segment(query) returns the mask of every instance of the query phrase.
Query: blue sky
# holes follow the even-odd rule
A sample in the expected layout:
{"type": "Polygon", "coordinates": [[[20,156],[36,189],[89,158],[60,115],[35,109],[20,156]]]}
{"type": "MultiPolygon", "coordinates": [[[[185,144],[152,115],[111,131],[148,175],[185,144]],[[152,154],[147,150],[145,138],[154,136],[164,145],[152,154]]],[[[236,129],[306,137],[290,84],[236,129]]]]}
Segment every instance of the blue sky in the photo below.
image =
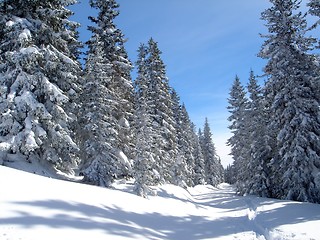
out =
{"type": "MultiPolygon", "coordinates": [[[[120,13],[116,21],[117,26],[122,30],[128,40],[126,46],[131,61],[135,61],[138,47],[141,42],[146,43],[151,36],[157,41],[162,52],[162,58],[167,67],[167,74],[171,85],[176,89],[187,108],[191,119],[199,128],[203,126],[205,117],[208,117],[213,135],[213,139],[224,166],[232,161],[228,148],[225,143],[230,136],[227,118],[229,114],[226,108],[229,91],[236,74],[240,77],[243,83],[246,84],[251,67],[257,75],[261,75],[264,61],[256,56],[259,51],[264,40],[258,34],[267,32],[264,23],[260,18],[261,12],[269,6],[269,2],[265,0],[178,0],[118,0],[120,13]]],[[[92,25],[87,19],[88,15],[95,15],[88,5],[88,0],[82,0],[82,3],[72,7],[75,15],[72,19],[81,23],[80,33],[81,41],[89,40],[90,33],[86,31],[87,25],[92,25]]]]}

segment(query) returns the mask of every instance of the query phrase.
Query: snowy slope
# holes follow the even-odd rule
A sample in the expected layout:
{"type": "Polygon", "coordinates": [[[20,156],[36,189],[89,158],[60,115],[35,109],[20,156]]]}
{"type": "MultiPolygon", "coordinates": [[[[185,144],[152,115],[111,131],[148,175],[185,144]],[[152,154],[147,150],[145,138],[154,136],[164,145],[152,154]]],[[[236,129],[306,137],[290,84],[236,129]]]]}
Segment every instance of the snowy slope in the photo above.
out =
{"type": "Polygon", "coordinates": [[[133,185],[120,183],[114,187],[122,190],[113,190],[48,178],[0,166],[0,240],[19,239],[23,240],[64,239],[68,240],[75,239],[177,239],[185,240],[192,239],[294,239],[301,240],[320,239],[320,205],[251,197],[237,197],[229,185],[223,184],[218,189],[208,186],[198,186],[187,190],[171,185],[165,185],[156,189],[158,196],[145,199],[130,193],[133,185]]]}

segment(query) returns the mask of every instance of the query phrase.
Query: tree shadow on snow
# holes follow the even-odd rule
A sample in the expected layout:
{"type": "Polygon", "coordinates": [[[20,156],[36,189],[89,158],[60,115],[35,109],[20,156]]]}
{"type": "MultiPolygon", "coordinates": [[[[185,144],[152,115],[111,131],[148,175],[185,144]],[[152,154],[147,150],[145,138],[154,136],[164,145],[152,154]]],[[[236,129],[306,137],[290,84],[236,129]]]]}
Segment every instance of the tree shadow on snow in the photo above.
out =
{"type": "MultiPolygon", "coordinates": [[[[251,219],[246,216],[224,217],[213,220],[209,220],[203,216],[195,216],[191,215],[186,217],[167,216],[156,212],[139,214],[140,213],[127,212],[119,208],[103,206],[99,207],[80,203],[73,203],[55,200],[48,200],[46,201],[24,202],[13,202],[17,207],[16,214],[17,216],[4,219],[0,219],[0,225],[18,225],[26,228],[30,228],[38,226],[45,226],[51,228],[59,229],[68,228],[86,230],[102,230],[108,235],[121,236],[125,238],[135,238],[132,236],[138,236],[147,239],[203,239],[229,235],[247,231],[256,231],[252,227],[257,225],[250,224],[251,219]],[[55,212],[48,217],[36,215],[32,212],[39,212],[40,209],[46,209],[55,212]],[[33,208],[37,211],[28,212],[19,210],[19,206],[27,206],[29,210],[33,208]]],[[[284,224],[291,224],[315,220],[320,220],[320,205],[308,204],[303,204],[292,202],[283,202],[281,207],[267,211],[261,211],[257,216],[255,220],[261,225],[261,228],[270,230],[284,224]]],[[[234,211],[234,207],[238,208],[242,205],[248,202],[250,208],[260,207],[264,204],[272,204],[272,200],[268,199],[253,200],[246,198],[232,197],[230,194],[230,199],[226,199],[221,196],[220,203],[218,199],[214,199],[201,203],[201,198],[204,202],[208,196],[202,198],[200,195],[195,197],[200,201],[200,205],[219,207],[225,210],[234,211]]]]}
{"type": "Polygon", "coordinates": [[[156,213],[146,213],[140,214],[132,212],[125,212],[124,210],[114,207],[108,207],[104,206],[98,207],[80,203],[72,203],[55,200],[49,200],[47,201],[23,202],[13,202],[19,210],[19,206],[26,206],[41,209],[46,209],[59,212],[50,216],[42,216],[36,215],[30,212],[16,210],[16,216],[4,219],[0,219],[0,225],[17,225],[26,228],[32,228],[38,226],[44,226],[49,228],[53,228],[58,230],[68,228],[86,230],[102,230],[109,235],[121,236],[125,238],[131,238],[135,235],[148,239],[197,239],[215,236],[213,227],[214,223],[207,221],[202,216],[192,216],[184,218],[171,216],[167,216],[156,213]]]}

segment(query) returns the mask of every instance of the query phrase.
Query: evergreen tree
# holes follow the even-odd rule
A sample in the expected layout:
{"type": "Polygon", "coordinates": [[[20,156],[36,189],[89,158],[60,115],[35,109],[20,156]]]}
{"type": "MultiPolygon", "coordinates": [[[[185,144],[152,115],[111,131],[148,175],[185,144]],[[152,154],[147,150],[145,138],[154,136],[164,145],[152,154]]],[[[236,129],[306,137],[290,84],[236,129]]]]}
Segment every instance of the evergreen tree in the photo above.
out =
{"type": "Polygon", "coordinates": [[[185,122],[183,122],[184,119],[182,107],[180,104],[180,99],[177,93],[173,88],[171,92],[172,105],[172,109],[174,122],[174,126],[176,133],[176,137],[177,137],[176,141],[177,147],[177,157],[173,164],[173,170],[172,168],[173,176],[173,182],[174,184],[182,187],[186,187],[187,185],[188,180],[187,171],[188,171],[187,166],[187,161],[186,150],[187,146],[186,139],[186,133],[184,132],[185,122]]]}
{"type": "Polygon", "coordinates": [[[156,134],[160,136],[157,140],[157,145],[159,161],[156,165],[158,169],[156,169],[159,173],[161,177],[161,181],[172,182],[173,178],[172,166],[177,156],[176,145],[176,132],[174,128],[174,122],[172,110],[172,105],[169,82],[166,73],[165,66],[161,58],[161,52],[158,47],[158,44],[151,38],[148,43],[148,47],[149,57],[147,62],[148,68],[148,75],[149,83],[148,87],[152,119],[153,128],[156,134]]]}
{"type": "Polygon", "coordinates": [[[263,95],[262,91],[260,87],[257,82],[256,78],[253,72],[251,70],[248,87],[249,98],[247,114],[247,132],[249,133],[248,138],[249,149],[250,153],[248,165],[248,174],[246,177],[246,193],[258,195],[264,197],[270,197],[270,181],[269,179],[270,175],[269,162],[272,156],[270,147],[268,146],[267,129],[266,130],[267,122],[267,116],[264,104],[263,95]]]}
{"type": "Polygon", "coordinates": [[[0,140],[6,147],[8,153],[21,154],[30,161],[37,159],[66,171],[71,171],[77,163],[77,154],[78,148],[72,139],[71,125],[75,120],[75,100],[77,96],[80,71],[80,65],[77,61],[77,54],[80,43],[76,40],[77,34],[76,30],[77,24],[68,20],[73,13],[65,7],[77,2],[74,0],[56,1],[24,0],[5,0],[0,2],[0,91],[0,140]]]}
{"type": "Polygon", "coordinates": [[[184,104],[183,104],[181,109],[182,123],[182,130],[184,134],[185,142],[186,143],[183,148],[184,149],[183,151],[186,158],[187,175],[186,176],[187,180],[186,181],[188,186],[190,186],[190,187],[195,185],[194,181],[195,177],[195,161],[194,150],[195,152],[194,146],[196,143],[194,144],[193,142],[195,139],[193,124],[190,119],[189,115],[186,108],[184,104]]]}
{"type": "Polygon", "coordinates": [[[87,43],[89,48],[85,72],[85,80],[82,97],[83,109],[81,116],[81,123],[83,159],[81,171],[84,176],[84,181],[97,185],[104,186],[110,186],[114,178],[126,176],[131,174],[131,163],[133,148],[133,138],[131,124],[133,116],[133,88],[130,76],[132,66],[127,56],[124,46],[124,38],[122,32],[118,29],[114,23],[114,19],[118,16],[118,4],[113,0],[91,0],[89,4],[99,12],[97,17],[89,17],[95,25],[88,28],[92,33],[92,37],[87,43]]]}
{"type": "Polygon", "coordinates": [[[237,173],[236,172],[235,166],[233,163],[232,165],[228,165],[226,169],[225,170],[225,182],[231,184],[235,184],[237,180],[236,177],[237,173]]]}
{"type": "Polygon", "coordinates": [[[155,139],[160,136],[155,136],[152,125],[150,111],[150,106],[149,104],[150,100],[148,97],[148,92],[147,63],[146,63],[148,51],[145,45],[141,44],[138,51],[139,53],[137,62],[138,70],[138,75],[135,81],[135,104],[136,108],[135,113],[135,130],[136,144],[134,164],[135,190],[139,196],[147,197],[148,193],[152,190],[148,187],[157,183],[157,179],[154,177],[159,174],[154,174],[155,165],[157,156],[155,156],[154,145],[155,139]]]}
{"type": "Polygon", "coordinates": [[[193,137],[193,132],[192,125],[185,107],[180,105],[180,99],[176,91],[169,86],[168,80],[165,74],[165,67],[160,57],[161,53],[156,44],[151,38],[147,46],[141,45],[139,49],[138,66],[138,76],[135,82],[136,90],[136,115],[135,119],[137,136],[141,139],[148,139],[146,140],[141,140],[145,143],[137,143],[136,160],[135,177],[136,175],[136,188],[140,195],[144,195],[144,189],[148,189],[147,186],[156,184],[160,182],[169,182],[183,187],[192,186],[194,177],[193,137]]]}
{"type": "Polygon", "coordinates": [[[205,184],[205,165],[204,158],[202,152],[200,141],[200,135],[197,134],[195,129],[195,125],[193,123],[192,126],[193,132],[192,137],[193,141],[192,139],[193,148],[192,146],[193,151],[194,161],[194,181],[193,179],[194,185],[201,185],[205,184]]]}
{"type": "Polygon", "coordinates": [[[220,161],[220,159],[217,155],[215,147],[212,139],[212,135],[208,121],[206,117],[202,136],[201,145],[202,151],[204,159],[206,180],[207,184],[211,184],[213,186],[217,186],[218,184],[223,182],[224,178],[223,173],[224,175],[224,171],[220,161]]]}
{"type": "Polygon", "coordinates": [[[195,149],[193,147],[194,135],[192,123],[190,119],[189,115],[184,104],[181,107],[181,124],[182,132],[180,142],[180,149],[185,158],[186,170],[186,182],[188,186],[193,186],[194,184],[195,172],[195,162],[194,153],[195,149]]]}
{"type": "Polygon", "coordinates": [[[248,102],[244,88],[241,84],[240,80],[237,75],[230,92],[230,96],[228,100],[229,104],[228,109],[231,114],[228,119],[232,123],[229,127],[233,135],[228,141],[228,145],[231,146],[231,155],[233,156],[235,168],[237,172],[237,187],[239,191],[243,194],[246,188],[246,179],[248,179],[248,172],[247,170],[248,162],[250,158],[249,153],[248,136],[248,132],[246,128],[248,102]]]}
{"type": "Polygon", "coordinates": [[[320,174],[320,162],[319,101],[315,84],[319,79],[318,68],[312,55],[306,54],[314,40],[304,36],[306,29],[306,23],[305,16],[299,10],[299,2],[295,0],[271,0],[272,6],[262,13],[262,18],[267,22],[267,26],[270,34],[266,36],[266,40],[261,51],[260,56],[269,60],[264,71],[270,76],[266,87],[269,92],[269,97],[271,105],[269,118],[272,119],[268,125],[269,129],[273,128],[277,133],[277,138],[276,147],[277,153],[273,157],[272,162],[273,171],[276,176],[273,180],[272,185],[279,187],[274,187],[272,196],[294,200],[316,202],[320,202],[319,184],[320,174]]]}

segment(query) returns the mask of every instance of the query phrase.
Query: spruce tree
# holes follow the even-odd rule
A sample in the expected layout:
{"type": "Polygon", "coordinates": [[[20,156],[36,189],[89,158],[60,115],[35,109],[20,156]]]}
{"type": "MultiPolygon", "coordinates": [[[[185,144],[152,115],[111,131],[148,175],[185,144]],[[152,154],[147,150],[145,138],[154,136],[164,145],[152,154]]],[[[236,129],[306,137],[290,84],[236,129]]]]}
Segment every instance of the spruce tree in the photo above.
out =
{"type": "Polygon", "coordinates": [[[236,177],[237,173],[236,172],[235,166],[233,163],[232,165],[228,165],[226,169],[225,170],[225,182],[231,184],[235,184],[237,180],[236,177]]]}
{"type": "Polygon", "coordinates": [[[265,103],[263,96],[263,92],[261,88],[258,84],[255,75],[251,70],[248,87],[249,98],[247,114],[247,126],[249,150],[248,174],[246,177],[246,183],[245,192],[249,194],[255,194],[264,197],[271,197],[270,188],[270,177],[271,173],[269,167],[269,162],[272,156],[270,147],[268,146],[267,129],[267,117],[265,103]]]}
{"type": "Polygon", "coordinates": [[[80,117],[81,121],[80,125],[82,134],[82,150],[83,162],[81,171],[84,176],[84,181],[93,184],[103,186],[110,186],[114,178],[124,177],[131,174],[131,163],[133,148],[133,138],[131,124],[133,117],[133,88],[131,80],[130,73],[132,66],[127,56],[124,46],[124,38],[122,33],[115,25],[114,20],[119,13],[118,9],[119,5],[113,0],[91,0],[90,5],[98,11],[98,17],[89,17],[95,25],[88,28],[92,32],[92,36],[87,44],[89,49],[87,59],[84,79],[85,79],[82,96],[83,110],[80,117]]]}
{"type": "Polygon", "coordinates": [[[24,0],[5,0],[0,2],[0,94],[0,128],[1,144],[6,146],[7,153],[19,154],[30,161],[37,159],[66,171],[71,171],[77,163],[77,154],[78,148],[72,139],[71,125],[75,120],[75,110],[80,72],[80,65],[77,60],[77,54],[80,43],[76,40],[77,34],[76,30],[77,24],[68,20],[73,13],[65,7],[77,2],[74,0],[56,1],[24,0]]]}
{"type": "Polygon", "coordinates": [[[195,161],[194,150],[195,152],[194,145],[194,141],[196,140],[194,134],[193,124],[190,119],[189,115],[186,108],[184,104],[183,104],[181,108],[181,121],[182,133],[181,150],[186,160],[186,182],[188,186],[193,186],[195,185],[194,181],[195,177],[195,161]]]}
{"type": "Polygon", "coordinates": [[[150,113],[150,100],[148,95],[147,56],[148,53],[145,45],[141,44],[138,51],[139,54],[137,62],[138,70],[138,75],[135,81],[135,114],[134,114],[136,146],[135,150],[134,167],[135,190],[139,196],[147,197],[148,193],[151,192],[149,186],[156,184],[158,180],[154,171],[157,157],[154,150],[155,146],[155,140],[160,136],[156,136],[153,130],[151,114],[150,113]]]}
{"type": "Polygon", "coordinates": [[[205,184],[205,165],[204,158],[202,152],[200,141],[200,134],[199,136],[196,132],[196,129],[194,124],[192,124],[193,133],[192,135],[193,141],[192,139],[193,149],[193,154],[195,163],[194,164],[194,181],[193,179],[194,185],[201,185],[205,184]]]}
{"type": "Polygon", "coordinates": [[[201,141],[201,146],[204,159],[205,167],[206,183],[212,185],[212,186],[216,186],[224,181],[224,171],[219,158],[216,152],[216,148],[215,147],[212,139],[212,135],[209,124],[208,120],[206,117],[201,141]]]}
{"type": "Polygon", "coordinates": [[[149,39],[148,46],[149,57],[147,61],[148,69],[148,75],[149,83],[148,87],[150,102],[151,112],[154,130],[156,134],[160,136],[157,140],[157,145],[159,161],[157,164],[157,170],[161,177],[161,181],[172,182],[173,178],[172,166],[177,156],[176,137],[176,132],[174,128],[174,122],[172,110],[172,102],[170,94],[170,88],[168,79],[166,75],[166,69],[161,57],[162,52],[159,50],[157,42],[152,39],[149,39]]]}
{"type": "Polygon", "coordinates": [[[265,71],[270,77],[266,87],[269,92],[269,97],[271,108],[269,118],[272,119],[268,125],[269,129],[273,129],[277,132],[276,147],[277,153],[273,156],[272,165],[275,176],[272,183],[274,187],[272,196],[294,200],[316,202],[320,202],[319,182],[320,176],[320,150],[319,146],[320,138],[319,125],[319,100],[315,83],[319,81],[318,67],[312,55],[306,54],[314,40],[304,36],[307,26],[304,14],[299,11],[299,1],[293,0],[271,0],[272,6],[262,13],[262,19],[266,21],[269,33],[261,51],[260,56],[268,60],[265,71]]]}
{"type": "Polygon", "coordinates": [[[183,187],[187,187],[188,178],[187,159],[188,157],[186,153],[186,149],[188,149],[187,145],[188,145],[186,138],[185,125],[184,119],[185,115],[184,115],[178,94],[173,88],[171,94],[172,104],[172,108],[174,123],[174,128],[176,132],[177,157],[173,164],[172,168],[173,176],[173,181],[172,179],[173,184],[183,187]]]}
{"type": "Polygon", "coordinates": [[[231,155],[233,156],[235,168],[237,172],[237,187],[241,194],[245,193],[246,185],[246,181],[248,178],[248,173],[247,169],[249,158],[250,160],[249,153],[248,137],[247,124],[247,115],[248,101],[246,97],[246,93],[237,75],[230,92],[230,96],[228,100],[229,104],[228,109],[231,114],[228,119],[232,123],[229,127],[233,136],[228,140],[228,144],[231,148],[231,155]]]}

